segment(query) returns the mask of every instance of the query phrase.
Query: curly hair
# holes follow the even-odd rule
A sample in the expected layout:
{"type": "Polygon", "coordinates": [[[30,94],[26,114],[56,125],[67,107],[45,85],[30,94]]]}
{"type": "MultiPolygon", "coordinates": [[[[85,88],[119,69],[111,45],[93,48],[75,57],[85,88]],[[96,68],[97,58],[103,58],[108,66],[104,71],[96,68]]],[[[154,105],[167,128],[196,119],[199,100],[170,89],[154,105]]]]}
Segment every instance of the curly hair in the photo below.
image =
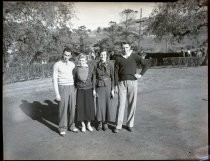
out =
{"type": "Polygon", "coordinates": [[[87,56],[84,54],[82,53],[78,55],[78,60],[85,58],[87,61],[87,56]]]}

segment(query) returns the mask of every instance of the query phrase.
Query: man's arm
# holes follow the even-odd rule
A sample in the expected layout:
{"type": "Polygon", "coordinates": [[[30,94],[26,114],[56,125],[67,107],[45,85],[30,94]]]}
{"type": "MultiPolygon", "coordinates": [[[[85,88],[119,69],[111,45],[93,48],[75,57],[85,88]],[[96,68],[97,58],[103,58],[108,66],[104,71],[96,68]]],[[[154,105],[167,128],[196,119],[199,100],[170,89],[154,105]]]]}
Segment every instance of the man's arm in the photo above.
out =
{"type": "Polygon", "coordinates": [[[93,86],[92,85],[93,90],[95,90],[96,82],[96,69],[95,64],[93,68],[92,78],[92,82],[93,86]]]}
{"type": "Polygon", "coordinates": [[[115,82],[114,75],[114,71],[113,67],[114,67],[110,62],[109,66],[110,64],[110,70],[111,84],[111,88],[113,91],[115,83],[114,80],[115,82]]]}
{"type": "Polygon", "coordinates": [[[141,78],[141,75],[142,77],[147,70],[149,66],[148,62],[142,57],[140,55],[136,54],[137,65],[139,63],[140,63],[142,67],[142,69],[140,73],[139,74],[135,74],[135,77],[138,78],[136,79],[141,78]]]}
{"type": "Polygon", "coordinates": [[[115,59],[114,68],[114,83],[115,89],[114,89],[117,94],[118,92],[118,88],[119,76],[119,72],[118,74],[119,70],[119,64],[117,59],[115,59]]]}
{"type": "Polygon", "coordinates": [[[58,86],[58,65],[56,62],[53,67],[53,83],[54,89],[56,96],[56,100],[59,101],[61,100],[58,86]]]}
{"type": "Polygon", "coordinates": [[[94,65],[93,70],[92,77],[92,81],[93,87],[92,85],[93,91],[93,95],[95,98],[97,94],[96,91],[96,66],[97,65],[93,64],[94,65]]]}
{"type": "Polygon", "coordinates": [[[141,75],[145,75],[144,74],[147,70],[149,67],[149,65],[147,61],[141,57],[140,60],[141,66],[142,64],[142,69],[140,73],[141,75]]]}
{"type": "Polygon", "coordinates": [[[141,72],[139,74],[143,76],[144,74],[147,70],[149,66],[148,62],[143,58],[139,55],[135,54],[137,55],[138,62],[141,64],[142,68],[141,72]]]}
{"type": "Polygon", "coordinates": [[[119,77],[119,73],[118,75],[119,69],[119,64],[117,58],[114,63],[114,86],[117,86],[118,85],[119,77]]]}

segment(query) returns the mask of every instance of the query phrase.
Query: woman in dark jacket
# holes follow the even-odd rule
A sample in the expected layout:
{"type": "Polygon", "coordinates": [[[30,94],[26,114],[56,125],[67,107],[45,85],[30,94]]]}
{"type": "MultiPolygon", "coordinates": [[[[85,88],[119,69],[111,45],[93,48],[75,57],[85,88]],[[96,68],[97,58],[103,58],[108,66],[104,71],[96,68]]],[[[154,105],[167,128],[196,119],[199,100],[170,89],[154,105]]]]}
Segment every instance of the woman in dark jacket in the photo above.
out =
{"type": "Polygon", "coordinates": [[[114,76],[113,65],[109,62],[107,60],[107,52],[108,51],[104,50],[100,53],[100,60],[96,65],[95,71],[96,83],[96,92],[97,96],[96,103],[97,108],[96,112],[96,116],[98,123],[97,131],[98,130],[102,129],[101,128],[105,131],[108,127],[106,122],[111,121],[112,116],[111,103],[111,98],[114,97],[114,76]]]}

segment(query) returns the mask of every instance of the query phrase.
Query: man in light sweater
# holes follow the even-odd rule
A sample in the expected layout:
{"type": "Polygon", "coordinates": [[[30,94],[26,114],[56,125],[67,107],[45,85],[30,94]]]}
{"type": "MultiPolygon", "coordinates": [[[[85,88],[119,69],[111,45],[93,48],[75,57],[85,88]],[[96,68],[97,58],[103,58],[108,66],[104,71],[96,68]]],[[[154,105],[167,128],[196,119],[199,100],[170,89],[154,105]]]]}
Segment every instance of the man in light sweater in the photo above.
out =
{"type": "Polygon", "coordinates": [[[131,50],[131,45],[127,42],[123,42],[122,45],[123,50],[124,50],[121,55],[117,56],[115,60],[115,85],[117,85],[118,89],[119,103],[117,119],[117,125],[115,129],[114,130],[115,133],[119,132],[120,129],[122,129],[124,114],[124,112],[126,104],[126,99],[128,100],[127,121],[126,120],[127,130],[131,132],[133,131],[134,121],[135,112],[136,108],[137,96],[137,87],[138,87],[137,83],[137,79],[141,78],[148,68],[148,64],[146,62],[142,57],[131,50]],[[141,64],[142,68],[141,72],[140,73],[136,73],[138,64],[141,64]]]}
{"type": "Polygon", "coordinates": [[[63,51],[62,59],[54,64],[53,71],[53,83],[56,96],[56,100],[59,101],[59,129],[60,135],[64,136],[65,135],[68,128],[72,131],[74,132],[78,132],[78,130],[75,126],[74,120],[75,114],[75,98],[76,90],[74,86],[73,69],[75,68],[75,64],[71,61],[69,60],[72,56],[71,51],[69,48],[65,48],[63,51]]]}

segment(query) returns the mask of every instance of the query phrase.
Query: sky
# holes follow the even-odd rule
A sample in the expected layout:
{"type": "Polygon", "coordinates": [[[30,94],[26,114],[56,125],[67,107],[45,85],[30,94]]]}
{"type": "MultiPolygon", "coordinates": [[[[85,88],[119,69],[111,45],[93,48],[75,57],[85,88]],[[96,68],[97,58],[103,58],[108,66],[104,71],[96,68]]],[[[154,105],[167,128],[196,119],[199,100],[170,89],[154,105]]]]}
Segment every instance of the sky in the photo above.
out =
{"type": "Polygon", "coordinates": [[[158,3],[146,2],[97,2],[75,2],[74,4],[77,18],[72,19],[73,27],[73,28],[77,28],[79,26],[85,25],[87,28],[93,30],[100,26],[101,27],[108,27],[109,22],[112,21],[119,23],[121,19],[120,14],[124,9],[130,9],[138,11],[137,18],[141,17],[140,16],[140,8],[142,8],[142,17],[149,17],[149,15],[157,4],[158,3]]]}

